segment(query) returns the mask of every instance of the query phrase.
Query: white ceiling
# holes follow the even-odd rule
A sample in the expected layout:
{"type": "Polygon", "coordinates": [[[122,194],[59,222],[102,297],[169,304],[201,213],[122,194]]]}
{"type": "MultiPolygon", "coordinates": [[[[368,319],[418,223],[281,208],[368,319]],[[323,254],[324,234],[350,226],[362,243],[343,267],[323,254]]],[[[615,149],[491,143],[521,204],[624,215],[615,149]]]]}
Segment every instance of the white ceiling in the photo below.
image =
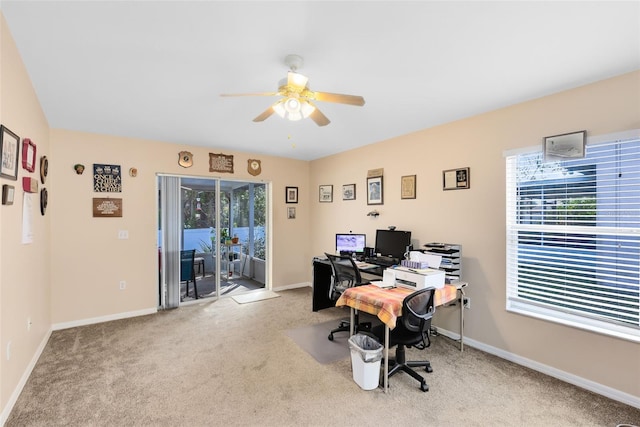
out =
{"type": "Polygon", "coordinates": [[[282,2],[264,1],[24,1],[2,0],[1,7],[51,127],[209,147],[213,150],[240,150],[307,160],[314,159],[640,69],[640,3],[636,1],[564,2],[353,1],[282,2]],[[273,97],[220,97],[220,93],[273,92],[288,70],[283,60],[287,54],[300,54],[306,63],[299,71],[309,77],[312,90],[360,95],[367,101],[363,107],[318,102],[319,108],[332,122],[320,128],[309,119],[291,123],[275,115],[258,124],[251,120],[278,99],[273,97]]]}

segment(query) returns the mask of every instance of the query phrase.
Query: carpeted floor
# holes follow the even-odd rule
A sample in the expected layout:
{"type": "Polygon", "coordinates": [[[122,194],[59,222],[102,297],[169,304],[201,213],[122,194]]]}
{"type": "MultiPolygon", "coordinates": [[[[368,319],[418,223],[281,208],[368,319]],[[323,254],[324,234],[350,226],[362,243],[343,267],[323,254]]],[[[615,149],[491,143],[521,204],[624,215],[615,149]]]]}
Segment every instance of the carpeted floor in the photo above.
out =
{"type": "Polygon", "coordinates": [[[440,426],[612,426],[623,423],[640,425],[640,410],[600,396],[469,347],[461,354],[456,343],[438,335],[427,350],[408,349],[408,359],[430,358],[434,372],[426,375],[431,391],[422,393],[416,380],[403,374],[392,377],[388,395],[380,389],[364,392],[352,379],[350,357],[328,364],[320,364],[287,335],[288,330],[340,319],[349,314],[347,310],[334,308],[314,313],[311,309],[311,288],[277,292],[282,296],[249,304],[238,304],[230,298],[214,301],[208,300],[157,314],[54,332],[6,423],[8,427],[21,426],[378,426],[405,425],[440,426]]]}
{"type": "Polygon", "coordinates": [[[327,364],[342,360],[350,356],[350,351],[348,345],[348,333],[335,334],[333,341],[329,341],[327,337],[332,329],[336,328],[339,322],[334,319],[329,321],[320,323],[287,330],[286,333],[297,345],[313,357],[318,363],[327,364]]]}

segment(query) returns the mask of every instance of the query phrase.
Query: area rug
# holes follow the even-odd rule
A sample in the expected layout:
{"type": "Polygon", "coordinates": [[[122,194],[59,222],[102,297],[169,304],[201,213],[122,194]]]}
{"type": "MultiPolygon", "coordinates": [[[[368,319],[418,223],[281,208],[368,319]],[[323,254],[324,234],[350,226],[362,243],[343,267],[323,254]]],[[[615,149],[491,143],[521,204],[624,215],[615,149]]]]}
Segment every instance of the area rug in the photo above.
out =
{"type": "Polygon", "coordinates": [[[272,291],[268,290],[264,290],[260,291],[250,292],[243,294],[237,295],[232,297],[237,303],[242,304],[254,302],[279,297],[280,295],[272,291]]]}
{"type": "Polygon", "coordinates": [[[350,357],[350,351],[348,345],[349,332],[335,333],[333,341],[328,340],[328,336],[331,330],[339,326],[340,320],[337,319],[321,323],[288,330],[285,333],[300,347],[308,353],[321,364],[329,364],[350,357]]]}

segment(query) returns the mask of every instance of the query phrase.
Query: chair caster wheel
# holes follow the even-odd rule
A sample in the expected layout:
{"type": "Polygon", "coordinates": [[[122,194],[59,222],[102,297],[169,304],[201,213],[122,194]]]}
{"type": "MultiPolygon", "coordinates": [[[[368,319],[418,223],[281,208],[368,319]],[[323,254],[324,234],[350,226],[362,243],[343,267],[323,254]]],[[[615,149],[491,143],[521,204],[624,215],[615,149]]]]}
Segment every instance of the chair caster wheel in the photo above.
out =
{"type": "Polygon", "coordinates": [[[422,382],[420,386],[420,389],[424,392],[430,391],[429,390],[429,388],[427,383],[426,382],[422,382]]]}
{"type": "Polygon", "coordinates": [[[428,364],[425,368],[425,371],[428,373],[432,373],[433,371],[432,367],[429,365],[428,364]]]}
{"type": "Polygon", "coordinates": [[[333,334],[329,334],[328,336],[328,340],[333,341],[334,337],[333,338],[333,334]]]}

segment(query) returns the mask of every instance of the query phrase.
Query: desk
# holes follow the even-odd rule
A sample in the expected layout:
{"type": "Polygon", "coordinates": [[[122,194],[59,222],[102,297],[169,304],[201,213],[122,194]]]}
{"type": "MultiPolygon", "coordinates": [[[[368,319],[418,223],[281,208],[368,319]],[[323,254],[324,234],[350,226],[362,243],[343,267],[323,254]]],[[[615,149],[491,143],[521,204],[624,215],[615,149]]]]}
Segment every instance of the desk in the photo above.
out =
{"type": "MultiPolygon", "coordinates": [[[[411,294],[414,290],[401,287],[386,289],[380,288],[374,285],[365,285],[346,289],[336,302],[335,306],[349,306],[351,310],[351,329],[349,333],[353,334],[354,314],[355,310],[366,312],[377,316],[385,324],[384,353],[384,392],[388,392],[388,372],[389,330],[395,328],[397,319],[402,313],[402,303],[405,297],[411,294]]],[[[440,306],[456,299],[459,291],[465,286],[461,284],[453,284],[436,290],[434,298],[435,307],[440,306]]],[[[462,323],[461,325],[461,339],[462,337],[462,323]]]]}

